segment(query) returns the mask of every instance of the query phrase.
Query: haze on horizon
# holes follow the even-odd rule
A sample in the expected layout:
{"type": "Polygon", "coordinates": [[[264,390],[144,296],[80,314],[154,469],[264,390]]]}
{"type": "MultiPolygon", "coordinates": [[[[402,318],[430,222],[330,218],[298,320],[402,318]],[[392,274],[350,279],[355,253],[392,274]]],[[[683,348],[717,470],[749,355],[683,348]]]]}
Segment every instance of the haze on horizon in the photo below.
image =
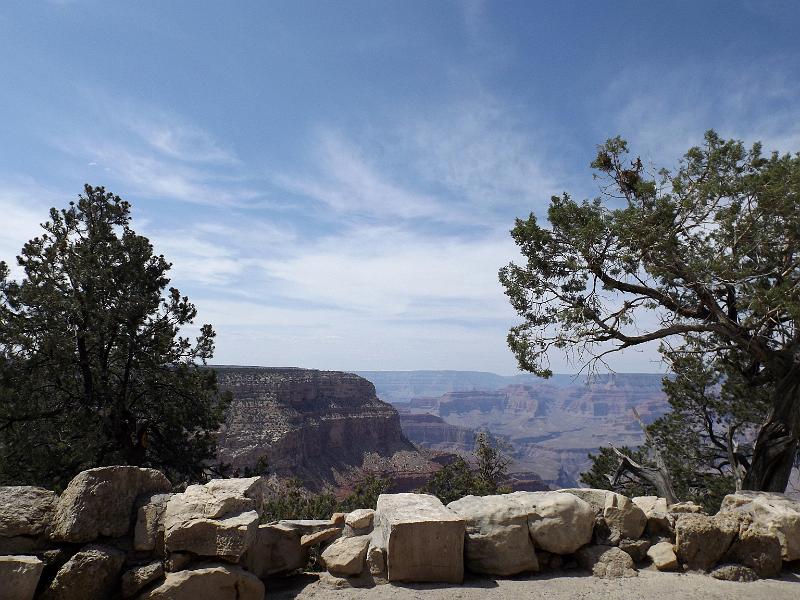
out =
{"type": "MultiPolygon", "coordinates": [[[[103,186],[133,203],[134,224],[173,263],[172,282],[198,306],[198,323],[212,322],[218,334],[214,364],[284,365],[349,371],[443,369],[516,373],[516,362],[505,344],[506,331],[517,320],[497,280],[497,269],[518,256],[508,233],[514,219],[533,212],[544,219],[550,196],[567,191],[579,199],[599,194],[588,167],[597,143],[620,133],[646,162],[669,167],[709,129],[781,152],[800,150],[800,10],[792,1],[755,1],[563,3],[457,1],[165,3],[151,1],[128,4],[86,0],[12,1],[0,6],[0,79],[0,140],[0,258],[12,263],[22,244],[35,235],[50,206],[63,207],[88,183],[103,186]]],[[[619,372],[660,372],[664,368],[653,345],[610,358],[610,364],[619,372]]],[[[553,371],[572,374],[582,365],[552,354],[553,371]]]]}

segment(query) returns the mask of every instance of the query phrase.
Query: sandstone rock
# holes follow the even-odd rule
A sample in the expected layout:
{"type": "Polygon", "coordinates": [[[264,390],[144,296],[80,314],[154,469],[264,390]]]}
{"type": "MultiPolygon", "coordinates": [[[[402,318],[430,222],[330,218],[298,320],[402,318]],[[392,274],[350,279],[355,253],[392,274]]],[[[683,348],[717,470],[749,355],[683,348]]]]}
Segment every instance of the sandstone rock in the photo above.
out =
{"type": "Polygon", "coordinates": [[[261,478],[251,478],[243,480],[227,480],[235,483],[223,485],[214,480],[204,485],[191,485],[182,493],[173,495],[168,501],[164,515],[164,527],[166,532],[176,526],[195,519],[218,519],[250,511],[256,510],[257,504],[255,500],[244,495],[242,489],[247,489],[247,482],[252,482],[261,478]]]}
{"type": "Polygon", "coordinates": [[[466,523],[466,533],[464,555],[466,566],[471,572],[503,576],[514,575],[519,573],[539,570],[538,562],[530,536],[528,526],[528,514],[533,508],[524,506],[513,494],[478,497],[470,495],[450,503],[447,508],[462,517],[466,523]]]}
{"type": "Polygon", "coordinates": [[[528,507],[528,525],[530,534],[536,547],[555,554],[570,554],[591,541],[595,514],[591,505],[573,494],[554,492],[518,492],[510,495],[528,507]]]}
{"type": "Polygon", "coordinates": [[[381,547],[374,544],[374,541],[371,541],[367,551],[366,561],[369,572],[374,578],[382,579],[386,579],[386,559],[384,551],[381,547]]]}
{"type": "Polygon", "coordinates": [[[647,523],[647,518],[642,510],[627,497],[608,490],[571,488],[558,491],[575,495],[591,505],[597,515],[601,517],[606,526],[610,529],[616,540],[624,538],[635,539],[640,537],[647,523]]]}
{"type": "Polygon", "coordinates": [[[163,567],[160,561],[155,561],[148,564],[132,568],[124,573],[121,579],[121,592],[123,598],[130,598],[137,594],[140,590],[163,577],[164,573],[163,567]]]}
{"type": "Polygon", "coordinates": [[[800,560],[800,501],[792,499],[784,494],[761,492],[742,491],[726,496],[723,500],[719,513],[732,512],[746,514],[752,518],[754,524],[776,536],[781,544],[783,561],[790,561],[800,560]]]}
{"type": "Polygon", "coordinates": [[[304,568],[308,561],[308,553],[301,545],[299,533],[295,530],[279,524],[259,525],[249,548],[242,558],[242,564],[249,571],[261,579],[278,574],[286,574],[304,568]]]}
{"type": "Polygon", "coordinates": [[[647,522],[645,530],[649,535],[661,535],[672,536],[674,532],[673,528],[674,518],[669,514],[666,499],[655,496],[642,496],[631,498],[632,502],[642,510],[647,518],[647,522]]]}
{"type": "Polygon", "coordinates": [[[667,542],[660,542],[650,547],[647,551],[647,555],[651,560],[654,566],[660,571],[672,571],[678,568],[678,564],[677,557],[674,551],[673,543],[667,542]]]}
{"type": "Polygon", "coordinates": [[[750,568],[739,565],[722,565],[713,570],[710,575],[715,578],[721,580],[741,582],[750,582],[758,580],[758,575],[750,568]]]}
{"type": "Polygon", "coordinates": [[[682,514],[675,522],[677,556],[681,563],[693,570],[708,570],[724,556],[730,547],[739,530],[739,519],[734,515],[719,514],[713,517],[700,514],[682,514]]]}
{"type": "Polygon", "coordinates": [[[27,486],[0,486],[0,537],[29,536],[38,536],[44,533],[51,522],[56,499],[56,494],[52,491],[37,487],[27,486]]]}
{"type": "Polygon", "coordinates": [[[301,545],[304,549],[336,538],[340,536],[342,530],[334,527],[325,529],[304,535],[301,538],[301,545]]]}
{"type": "Polygon", "coordinates": [[[339,576],[354,576],[360,574],[364,569],[366,554],[371,539],[368,535],[345,538],[340,538],[327,547],[321,554],[322,561],[325,567],[331,574],[339,576]]]}
{"type": "Polygon", "coordinates": [[[345,524],[356,530],[363,529],[373,526],[374,513],[375,511],[371,509],[357,509],[347,514],[345,520],[345,524]]]}
{"type": "Polygon", "coordinates": [[[143,494],[170,491],[171,484],[163,474],[156,470],[129,466],[110,466],[96,468],[81,472],[72,480],[58,500],[55,509],[52,537],[56,540],[77,543],[93,541],[101,536],[120,537],[128,534],[132,525],[134,504],[137,497],[143,494]]]}
{"type": "Polygon", "coordinates": [[[239,568],[227,565],[208,564],[191,569],[167,574],[163,583],[157,587],[141,595],[138,600],[263,600],[265,596],[264,584],[254,575],[239,568]]]}
{"type": "Polygon", "coordinates": [[[636,540],[624,539],[619,542],[618,547],[625,552],[630,555],[634,562],[642,562],[647,556],[647,552],[652,543],[648,540],[642,540],[644,539],[636,540]]]}
{"type": "Polygon", "coordinates": [[[264,511],[264,507],[270,496],[267,480],[265,477],[255,476],[256,477],[244,478],[216,479],[210,481],[203,486],[215,497],[225,497],[230,496],[243,497],[252,500],[254,504],[253,508],[261,515],[264,511]]]}
{"type": "Polygon", "coordinates": [[[203,518],[197,518],[178,523],[173,523],[172,527],[165,530],[165,546],[167,550],[191,552],[200,556],[215,557],[221,557],[234,562],[238,561],[248,548],[257,531],[258,525],[258,515],[256,511],[252,510],[237,515],[217,519],[203,518]]]}
{"type": "Polygon", "coordinates": [[[4,600],[32,600],[44,566],[43,562],[36,557],[28,556],[0,556],[0,597],[4,600]]]}
{"type": "Polygon", "coordinates": [[[140,551],[151,551],[155,550],[158,554],[162,554],[164,550],[164,517],[168,501],[172,498],[173,494],[151,494],[140,498],[136,524],[134,530],[134,549],[140,551]]]}
{"type": "Polygon", "coordinates": [[[750,568],[760,577],[766,578],[775,576],[780,572],[782,565],[782,550],[780,542],[776,535],[752,525],[748,527],[742,527],[727,556],[728,560],[750,568]]]}
{"type": "Polygon", "coordinates": [[[389,581],[462,583],[463,577],[463,567],[465,520],[444,507],[436,497],[423,494],[380,494],[377,504],[376,517],[377,527],[380,531],[380,546],[385,549],[387,561],[387,577],[389,581]]]}
{"type": "Polygon", "coordinates": [[[125,558],[124,553],[116,549],[100,545],[89,545],[77,553],[61,567],[54,579],[41,596],[41,600],[107,600],[118,584],[119,577],[125,558]]]}
{"type": "Polygon", "coordinates": [[[598,545],[596,546],[585,546],[576,553],[576,557],[581,567],[590,571],[595,577],[602,578],[636,577],[639,573],[635,570],[633,561],[629,555],[616,547],[598,545]]]}

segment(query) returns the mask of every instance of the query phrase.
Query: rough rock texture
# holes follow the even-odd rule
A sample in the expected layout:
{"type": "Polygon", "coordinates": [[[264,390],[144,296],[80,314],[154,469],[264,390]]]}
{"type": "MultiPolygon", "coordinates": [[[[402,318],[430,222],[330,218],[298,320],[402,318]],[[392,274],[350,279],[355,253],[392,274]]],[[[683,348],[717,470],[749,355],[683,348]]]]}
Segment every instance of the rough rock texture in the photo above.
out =
{"type": "Polygon", "coordinates": [[[402,434],[398,414],[392,406],[378,399],[374,387],[369,381],[350,373],[283,368],[216,367],[221,389],[232,391],[233,401],[227,413],[227,421],[219,435],[219,460],[236,468],[255,467],[262,457],[279,476],[299,476],[309,488],[318,488],[327,483],[343,484],[350,472],[360,468],[396,479],[411,478],[416,486],[439,467],[423,456],[402,434]]]}
{"type": "Polygon", "coordinates": [[[448,508],[466,520],[466,532],[464,556],[467,569],[473,572],[502,576],[514,575],[523,572],[538,571],[539,567],[528,527],[528,515],[531,507],[527,507],[512,495],[496,495],[492,496],[468,496],[448,504],[448,508]]]}
{"type": "Polygon", "coordinates": [[[174,494],[150,494],[139,499],[140,506],[137,511],[137,518],[134,533],[134,549],[140,551],[155,551],[160,554],[164,549],[164,517],[167,504],[174,494]]]}
{"type": "Polygon", "coordinates": [[[301,545],[304,549],[339,537],[342,532],[342,530],[336,527],[332,527],[307,534],[301,536],[301,545]]]}
{"type": "Polygon", "coordinates": [[[632,502],[642,510],[647,518],[647,522],[645,532],[650,535],[659,535],[672,536],[673,532],[674,519],[669,513],[666,499],[655,496],[642,496],[631,498],[632,502]]]}
{"type": "Polygon", "coordinates": [[[684,501],[682,502],[676,503],[669,506],[668,509],[670,513],[679,514],[691,513],[693,514],[700,513],[704,513],[704,510],[702,506],[692,501],[684,501]]]}
{"type": "Polygon", "coordinates": [[[207,564],[191,569],[168,574],[162,584],[140,596],[138,600],[263,600],[265,593],[264,584],[254,575],[239,568],[227,565],[207,564]]]}
{"type": "Polygon", "coordinates": [[[629,554],[635,563],[643,561],[647,556],[647,551],[651,545],[651,541],[644,539],[634,540],[624,539],[619,542],[618,547],[625,552],[629,554]]]}
{"type": "Polygon", "coordinates": [[[580,489],[575,488],[559,490],[559,491],[572,494],[589,503],[595,511],[596,515],[602,518],[602,521],[610,531],[612,537],[616,542],[623,538],[636,539],[640,537],[644,530],[647,523],[647,518],[643,510],[626,497],[611,491],[596,489],[580,489]]]}
{"type": "Polygon", "coordinates": [[[756,525],[752,525],[748,527],[741,527],[738,537],[734,542],[727,555],[728,560],[753,569],[759,577],[773,577],[780,572],[782,565],[782,548],[778,537],[773,533],[763,529],[756,525]]]}
{"type": "Polygon", "coordinates": [[[32,600],[44,566],[43,562],[34,556],[0,556],[0,599],[5,600],[32,600]]]}
{"type": "Polygon", "coordinates": [[[345,524],[354,529],[364,529],[372,526],[374,518],[374,510],[370,509],[358,509],[349,513],[345,518],[345,524]]]}
{"type": "Polygon", "coordinates": [[[386,572],[386,558],[384,550],[380,546],[375,544],[374,537],[376,536],[372,535],[366,556],[366,562],[370,575],[377,579],[385,580],[387,575],[386,572]]]}
{"type": "Polygon", "coordinates": [[[93,541],[101,536],[119,537],[127,534],[131,528],[134,515],[134,504],[137,497],[143,494],[169,491],[172,486],[165,476],[157,470],[128,466],[111,466],[91,469],[82,472],[72,479],[56,504],[52,536],[55,540],[76,543],[93,541]]]}
{"type": "Polygon", "coordinates": [[[160,579],[164,576],[164,572],[163,567],[160,561],[154,561],[148,564],[135,567],[125,572],[121,579],[121,591],[123,598],[130,598],[134,596],[141,590],[148,585],[160,579]]]}
{"type": "Polygon", "coordinates": [[[674,551],[673,543],[667,542],[660,542],[650,547],[647,551],[647,555],[651,560],[654,566],[660,571],[671,571],[677,569],[678,565],[677,557],[674,551]]]}
{"type": "Polygon", "coordinates": [[[290,573],[304,568],[308,561],[307,551],[301,547],[300,534],[296,530],[280,524],[259,525],[249,548],[242,559],[242,565],[258,577],[262,579],[273,575],[290,573]]]}
{"type": "Polygon", "coordinates": [[[727,565],[722,565],[711,571],[710,575],[716,579],[729,581],[744,582],[750,582],[758,580],[758,576],[752,569],[740,565],[731,564],[727,565]]]}
{"type": "Polygon", "coordinates": [[[27,486],[0,486],[0,537],[29,536],[37,536],[44,533],[51,519],[57,495],[52,491],[37,487],[27,486]]]}
{"type": "Polygon", "coordinates": [[[639,573],[635,570],[633,561],[629,555],[616,547],[598,545],[596,546],[585,546],[576,553],[576,557],[581,567],[590,571],[595,577],[602,578],[636,577],[639,573]]]}
{"type": "Polygon", "coordinates": [[[89,545],[77,553],[60,569],[52,582],[41,596],[41,600],[106,600],[111,596],[111,592],[117,587],[122,566],[125,560],[125,554],[117,549],[100,545],[89,545]]]}
{"type": "Polygon", "coordinates": [[[462,583],[463,577],[463,564],[465,525],[464,519],[444,507],[438,499],[429,495],[404,493],[400,494],[383,494],[378,497],[376,516],[377,528],[380,532],[380,546],[386,551],[387,565],[387,577],[389,581],[462,583]]]}
{"type": "Polygon", "coordinates": [[[571,554],[584,545],[590,542],[594,523],[594,511],[590,504],[572,494],[556,492],[517,492],[510,495],[527,507],[529,531],[536,547],[555,554],[571,554]]]}
{"type": "Polygon", "coordinates": [[[215,519],[201,518],[191,519],[175,525],[165,531],[165,545],[168,551],[180,551],[191,552],[200,556],[217,557],[223,557],[234,562],[238,561],[248,548],[257,531],[259,518],[256,511],[249,511],[237,515],[215,519]]]}
{"type": "Polygon", "coordinates": [[[800,501],[794,500],[783,494],[774,493],[742,491],[726,496],[723,500],[719,513],[732,512],[746,514],[750,516],[756,525],[776,535],[781,544],[783,560],[788,561],[800,560],[800,501]]]}
{"type": "Polygon", "coordinates": [[[729,549],[740,528],[740,520],[736,515],[722,514],[711,516],[700,514],[682,514],[675,522],[677,556],[681,563],[694,570],[707,570],[720,561],[729,549]]]}
{"type": "Polygon", "coordinates": [[[360,574],[364,569],[367,550],[370,543],[370,535],[340,538],[331,544],[322,552],[321,557],[324,566],[331,574],[339,576],[355,576],[360,574]]]}

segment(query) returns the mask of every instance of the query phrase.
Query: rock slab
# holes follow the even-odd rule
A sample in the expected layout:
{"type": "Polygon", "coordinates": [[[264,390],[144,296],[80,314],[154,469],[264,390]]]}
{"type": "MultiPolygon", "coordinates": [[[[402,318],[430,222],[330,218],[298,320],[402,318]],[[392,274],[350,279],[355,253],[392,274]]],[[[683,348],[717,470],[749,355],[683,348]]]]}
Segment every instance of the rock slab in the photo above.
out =
{"type": "Polygon", "coordinates": [[[647,555],[651,560],[656,569],[660,571],[672,571],[678,569],[678,561],[674,549],[673,544],[669,542],[660,542],[650,547],[647,552],[647,555]]]}
{"type": "Polygon", "coordinates": [[[370,535],[339,538],[325,549],[320,555],[325,567],[332,575],[348,577],[359,575],[364,569],[367,550],[370,543],[370,535]]]}
{"type": "Polygon", "coordinates": [[[138,600],[263,600],[265,596],[264,584],[254,575],[237,567],[217,564],[200,565],[196,568],[167,574],[165,580],[162,584],[140,596],[138,600]]]}
{"type": "Polygon", "coordinates": [[[269,525],[259,525],[256,531],[252,542],[242,559],[242,564],[249,571],[262,579],[279,574],[287,574],[305,567],[308,561],[308,552],[301,546],[299,531],[279,524],[271,524],[269,525]]]}
{"type": "Polygon", "coordinates": [[[728,495],[724,498],[719,513],[728,512],[741,513],[749,515],[755,524],[776,536],[781,544],[783,561],[790,561],[800,560],[800,501],[792,499],[784,494],[763,492],[741,491],[733,494],[728,495]]]}
{"type": "Polygon", "coordinates": [[[40,600],[107,600],[118,583],[120,574],[125,558],[125,554],[117,549],[100,545],[88,545],[67,561],[59,570],[54,579],[42,595],[40,600]]]}
{"type": "Polygon", "coordinates": [[[32,600],[38,584],[44,565],[42,561],[35,557],[29,556],[0,556],[0,597],[4,600],[32,600]]]}

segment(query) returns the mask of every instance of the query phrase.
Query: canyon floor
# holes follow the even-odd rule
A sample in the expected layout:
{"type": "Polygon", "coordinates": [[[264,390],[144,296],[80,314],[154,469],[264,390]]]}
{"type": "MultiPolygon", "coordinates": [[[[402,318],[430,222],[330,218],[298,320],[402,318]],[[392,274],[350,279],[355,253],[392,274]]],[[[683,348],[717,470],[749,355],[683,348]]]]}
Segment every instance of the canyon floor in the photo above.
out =
{"type": "Polygon", "coordinates": [[[360,600],[364,599],[421,600],[459,599],[464,600],[515,600],[521,598],[533,598],[551,600],[641,600],[647,598],[669,598],[673,600],[729,600],[763,598],[771,600],[796,600],[800,595],[800,571],[786,573],[779,579],[760,580],[750,583],[721,581],[699,574],[662,573],[652,570],[642,570],[637,578],[605,580],[586,575],[570,573],[555,573],[526,577],[497,579],[469,578],[460,586],[437,584],[399,584],[381,585],[369,588],[336,587],[336,579],[311,574],[274,583],[268,586],[267,594],[271,599],[360,600]]]}

